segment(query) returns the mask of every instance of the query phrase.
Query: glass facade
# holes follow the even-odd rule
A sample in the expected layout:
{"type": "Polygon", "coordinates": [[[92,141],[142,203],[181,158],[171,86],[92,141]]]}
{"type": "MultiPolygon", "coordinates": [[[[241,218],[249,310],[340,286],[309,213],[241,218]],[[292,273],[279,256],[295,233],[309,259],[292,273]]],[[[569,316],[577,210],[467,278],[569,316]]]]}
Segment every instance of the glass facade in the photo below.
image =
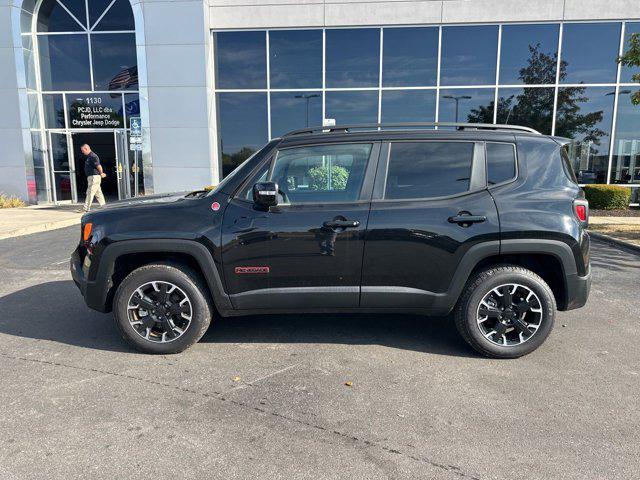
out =
{"type": "Polygon", "coordinates": [[[225,174],[268,140],[294,129],[321,125],[323,118],[334,118],[337,124],[391,122],[445,121],[500,123],[529,126],[541,132],[573,139],[572,162],[581,183],[621,183],[640,187],[640,107],[631,104],[628,96],[639,88],[630,79],[637,69],[619,68],[615,58],[626,48],[630,34],[640,31],[640,22],[607,21],[525,24],[487,24],[483,25],[230,31],[214,32],[215,77],[220,156],[225,174]]]}

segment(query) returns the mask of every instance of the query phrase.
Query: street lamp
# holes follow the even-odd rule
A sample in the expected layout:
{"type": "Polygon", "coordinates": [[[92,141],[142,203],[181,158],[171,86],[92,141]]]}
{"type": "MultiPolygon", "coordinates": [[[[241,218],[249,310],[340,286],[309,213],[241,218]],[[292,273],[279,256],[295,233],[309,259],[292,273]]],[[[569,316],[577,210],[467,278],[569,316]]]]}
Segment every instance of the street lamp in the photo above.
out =
{"type": "Polygon", "coordinates": [[[305,99],[305,115],[306,121],[304,126],[309,127],[309,99],[314,98],[320,97],[322,95],[318,94],[298,94],[300,95],[295,95],[294,98],[298,98],[305,99]]]}
{"type": "Polygon", "coordinates": [[[470,99],[473,97],[466,95],[455,96],[451,95],[444,95],[443,98],[451,99],[455,101],[455,123],[458,123],[459,102],[460,100],[465,99],[470,99]]]}

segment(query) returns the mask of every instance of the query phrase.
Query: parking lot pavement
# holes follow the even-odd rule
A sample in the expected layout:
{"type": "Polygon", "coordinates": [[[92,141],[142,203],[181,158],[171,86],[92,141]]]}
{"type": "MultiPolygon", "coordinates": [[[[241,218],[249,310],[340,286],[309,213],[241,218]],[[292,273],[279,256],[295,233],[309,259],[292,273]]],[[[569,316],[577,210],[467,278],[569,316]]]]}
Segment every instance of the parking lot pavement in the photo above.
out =
{"type": "Polygon", "coordinates": [[[80,231],[74,227],[0,241],[0,467],[0,479],[140,478],[305,479],[361,478],[480,479],[632,479],[640,472],[640,351],[638,344],[640,257],[594,242],[592,262],[594,278],[591,299],[584,309],[559,314],[553,334],[539,350],[519,360],[489,360],[476,356],[457,335],[449,319],[391,315],[260,316],[217,320],[200,343],[181,355],[147,356],[130,351],[120,339],[110,316],[87,310],[68,273],[67,260],[80,231]]]}

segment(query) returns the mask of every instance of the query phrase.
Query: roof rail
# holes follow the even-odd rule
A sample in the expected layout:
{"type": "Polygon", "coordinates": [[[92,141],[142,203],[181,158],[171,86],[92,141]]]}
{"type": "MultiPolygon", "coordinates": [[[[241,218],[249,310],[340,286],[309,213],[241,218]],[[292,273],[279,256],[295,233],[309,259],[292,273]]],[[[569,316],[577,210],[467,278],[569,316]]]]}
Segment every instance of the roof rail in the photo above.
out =
{"type": "Polygon", "coordinates": [[[519,131],[541,135],[541,133],[531,128],[523,126],[498,124],[474,123],[444,122],[405,122],[403,123],[382,123],[360,124],[325,126],[312,127],[294,130],[283,135],[282,138],[298,135],[318,133],[327,133],[348,132],[355,129],[359,130],[368,129],[402,128],[431,127],[453,127],[458,130],[483,130],[506,131],[519,131]]]}

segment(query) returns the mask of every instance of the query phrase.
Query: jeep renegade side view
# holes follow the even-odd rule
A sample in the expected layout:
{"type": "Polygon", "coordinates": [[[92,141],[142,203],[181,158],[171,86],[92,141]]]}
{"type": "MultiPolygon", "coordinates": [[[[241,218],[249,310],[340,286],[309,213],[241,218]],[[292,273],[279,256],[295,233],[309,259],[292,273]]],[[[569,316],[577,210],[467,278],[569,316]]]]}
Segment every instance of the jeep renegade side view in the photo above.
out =
{"type": "Polygon", "coordinates": [[[588,205],[576,181],[565,149],[568,140],[546,136],[521,126],[442,124],[375,125],[305,129],[274,139],[236,169],[213,190],[176,195],[160,195],[121,202],[82,216],[81,240],[71,259],[71,272],[89,307],[103,312],[112,311],[124,339],[141,352],[168,354],[182,351],[202,338],[213,317],[266,313],[319,312],[387,312],[453,316],[461,336],[477,351],[490,357],[515,358],[531,352],[543,343],[553,328],[555,311],[583,307],[590,289],[588,205]]]}

